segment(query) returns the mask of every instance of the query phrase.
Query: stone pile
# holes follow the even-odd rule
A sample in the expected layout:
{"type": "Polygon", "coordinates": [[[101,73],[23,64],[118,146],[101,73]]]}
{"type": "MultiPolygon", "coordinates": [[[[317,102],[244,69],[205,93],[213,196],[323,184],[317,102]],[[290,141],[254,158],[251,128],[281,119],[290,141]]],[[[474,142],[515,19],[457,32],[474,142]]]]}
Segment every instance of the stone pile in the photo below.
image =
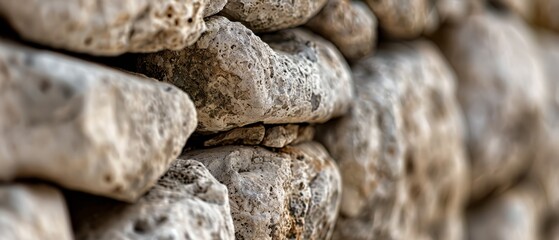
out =
{"type": "Polygon", "coordinates": [[[124,0],[6,0],[0,2],[0,214],[0,239],[254,239],[399,239],[484,240],[558,239],[559,235],[559,17],[559,0],[309,0],[124,0]]]}

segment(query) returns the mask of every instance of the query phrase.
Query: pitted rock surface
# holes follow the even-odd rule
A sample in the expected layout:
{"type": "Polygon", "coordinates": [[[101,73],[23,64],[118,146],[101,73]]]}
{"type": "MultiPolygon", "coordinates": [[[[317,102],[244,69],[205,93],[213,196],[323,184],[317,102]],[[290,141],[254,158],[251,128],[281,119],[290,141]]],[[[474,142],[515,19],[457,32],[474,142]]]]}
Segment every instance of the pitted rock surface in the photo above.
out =
{"type": "Polygon", "coordinates": [[[468,223],[468,231],[469,239],[482,240],[535,240],[539,239],[540,230],[540,221],[544,219],[542,210],[544,200],[536,185],[521,184],[509,190],[481,205],[469,210],[467,215],[468,223]]]}
{"type": "Polygon", "coordinates": [[[2,239],[33,240],[39,239],[50,240],[69,240],[73,239],[70,223],[64,199],[61,193],[56,189],[47,185],[39,184],[23,184],[15,183],[13,184],[4,184],[0,186],[0,234],[2,239]]]}
{"type": "Polygon", "coordinates": [[[467,189],[467,163],[464,156],[461,115],[455,95],[456,85],[454,75],[436,48],[426,41],[381,46],[375,56],[357,62],[353,68],[356,91],[354,107],[348,115],[325,125],[317,130],[317,134],[339,165],[343,181],[341,209],[333,239],[451,239],[462,234],[462,210],[467,189]]]}
{"type": "Polygon", "coordinates": [[[97,199],[90,196],[70,195],[69,200],[76,229],[76,239],[108,240],[117,239],[209,239],[234,239],[234,229],[230,212],[227,188],[216,180],[201,163],[191,160],[177,159],[166,173],[148,193],[133,204],[129,204],[103,199],[97,199]]]}
{"type": "Polygon", "coordinates": [[[468,131],[467,142],[471,163],[472,198],[476,199],[483,197],[495,188],[509,184],[532,163],[537,147],[537,139],[540,133],[542,114],[546,98],[543,69],[533,34],[522,21],[511,15],[495,15],[487,13],[473,15],[452,29],[447,29],[440,34],[440,46],[450,63],[456,71],[458,78],[458,98],[465,115],[468,131]]]}
{"type": "Polygon", "coordinates": [[[282,148],[290,144],[295,144],[313,140],[314,134],[314,127],[307,125],[298,125],[294,124],[280,125],[264,125],[258,124],[258,125],[235,128],[226,132],[219,133],[216,135],[204,141],[203,145],[206,147],[212,146],[231,145],[260,145],[275,148],[282,148]]]}
{"type": "Polygon", "coordinates": [[[197,108],[199,124],[197,130],[204,132],[223,131],[253,123],[276,124],[306,122],[324,122],[333,117],[342,115],[348,110],[353,94],[350,72],[346,62],[333,45],[300,29],[288,30],[262,37],[264,41],[239,23],[230,22],[225,17],[211,17],[207,22],[208,31],[192,46],[180,51],[167,51],[137,56],[137,71],[163,81],[172,83],[184,90],[192,97],[197,108]]]}
{"type": "Polygon", "coordinates": [[[250,29],[256,32],[269,32],[298,26],[305,23],[322,9],[328,0],[307,0],[309,1],[296,0],[229,0],[222,12],[231,19],[241,22],[250,29]]]}
{"type": "Polygon", "coordinates": [[[216,14],[220,12],[224,8],[227,3],[227,0],[205,0],[207,1],[207,5],[205,6],[204,13],[204,17],[208,17],[216,14]]]}
{"type": "Polygon", "coordinates": [[[96,55],[116,55],[128,52],[153,52],[165,49],[179,50],[195,42],[204,30],[205,26],[202,17],[206,0],[159,0],[155,1],[145,0],[99,0],[95,1],[85,0],[55,0],[51,1],[35,0],[24,0],[20,1],[0,1],[0,15],[7,19],[19,34],[29,40],[57,48],[96,55]]]}
{"type": "Polygon", "coordinates": [[[338,209],[341,186],[340,177],[337,167],[326,151],[320,144],[312,142],[287,147],[275,152],[259,147],[231,146],[188,152],[184,157],[202,162],[217,179],[228,187],[231,208],[237,239],[329,239],[333,229],[338,209]]]}
{"type": "Polygon", "coordinates": [[[356,2],[349,0],[329,0],[325,7],[305,25],[311,29],[311,30],[321,35],[333,43],[347,59],[356,60],[363,57],[372,52],[376,44],[376,29],[377,25],[376,18],[366,4],[362,2],[356,2]]]}
{"type": "Polygon", "coordinates": [[[132,201],[147,191],[165,171],[170,163],[178,156],[188,136],[193,132],[196,125],[196,115],[194,107],[188,96],[174,86],[141,76],[128,74],[45,51],[32,50],[0,40],[0,167],[0,180],[6,181],[16,178],[36,178],[51,181],[68,188],[106,196],[123,200],[132,201]]]}

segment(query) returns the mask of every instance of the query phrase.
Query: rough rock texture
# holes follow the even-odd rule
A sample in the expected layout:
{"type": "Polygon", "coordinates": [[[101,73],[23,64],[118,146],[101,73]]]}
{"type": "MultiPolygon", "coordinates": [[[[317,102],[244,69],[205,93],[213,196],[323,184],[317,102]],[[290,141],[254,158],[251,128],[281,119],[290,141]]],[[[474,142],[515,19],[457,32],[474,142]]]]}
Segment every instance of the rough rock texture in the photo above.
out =
{"type": "Polygon", "coordinates": [[[199,0],[159,0],[155,1],[145,0],[99,0],[95,1],[85,0],[33,0],[9,1],[0,1],[0,15],[7,19],[20,35],[27,39],[57,48],[97,55],[115,55],[127,52],[153,52],[165,49],[178,50],[195,42],[204,30],[203,14],[205,1],[199,0]]]}
{"type": "Polygon", "coordinates": [[[234,239],[234,229],[230,212],[227,188],[216,180],[201,163],[191,160],[178,159],[172,165],[168,172],[158,180],[157,185],[135,203],[129,204],[93,198],[92,196],[71,196],[69,201],[76,230],[76,239],[100,239],[196,239],[234,239]]]}
{"type": "Polygon", "coordinates": [[[542,207],[543,205],[541,195],[537,186],[533,185],[520,185],[490,200],[484,204],[468,211],[468,231],[469,239],[476,240],[537,240],[540,233],[540,221],[542,214],[542,207]]]}
{"type": "Polygon", "coordinates": [[[334,235],[335,239],[458,239],[462,236],[461,211],[467,188],[467,166],[464,154],[462,135],[463,128],[460,111],[455,96],[455,77],[436,48],[427,42],[420,42],[404,44],[394,44],[381,47],[375,56],[358,62],[353,68],[356,87],[356,96],[353,109],[349,115],[317,129],[317,134],[339,165],[343,180],[341,211],[334,235]]]}
{"type": "Polygon", "coordinates": [[[204,13],[204,17],[208,17],[216,14],[222,10],[225,6],[227,4],[227,0],[205,0],[207,1],[207,5],[205,6],[204,13]]]}
{"type": "Polygon", "coordinates": [[[321,145],[312,142],[284,148],[275,153],[260,147],[229,146],[211,149],[188,152],[185,157],[201,161],[217,179],[228,187],[236,239],[329,239],[334,225],[338,209],[341,186],[339,173],[335,164],[321,145]]]}
{"type": "Polygon", "coordinates": [[[376,44],[376,29],[377,25],[375,16],[363,2],[353,2],[350,0],[329,0],[326,6],[314,17],[305,25],[309,28],[324,37],[333,43],[347,59],[356,60],[363,57],[372,52],[376,44]]]}
{"type": "Polygon", "coordinates": [[[229,131],[220,133],[204,141],[204,146],[206,147],[210,146],[231,145],[237,144],[246,145],[259,145],[276,148],[282,148],[290,144],[295,144],[312,140],[314,136],[314,128],[310,126],[297,125],[293,124],[281,125],[263,125],[259,124],[259,125],[236,128],[229,131]]]}
{"type": "Polygon", "coordinates": [[[256,126],[251,126],[236,128],[226,132],[221,133],[214,137],[204,141],[204,146],[233,145],[233,144],[250,145],[257,145],[261,143],[265,135],[266,130],[264,125],[254,125],[256,126]]]}
{"type": "Polygon", "coordinates": [[[543,70],[533,34],[522,21],[509,15],[494,15],[488,13],[481,15],[473,15],[456,27],[443,31],[440,40],[440,46],[457,73],[458,79],[458,97],[465,114],[468,130],[467,141],[472,169],[472,193],[474,198],[481,197],[496,187],[507,185],[531,163],[537,146],[537,139],[541,125],[542,112],[546,97],[545,95],[543,70]]]}
{"type": "Polygon", "coordinates": [[[31,50],[0,40],[0,180],[9,180],[21,177],[29,177],[49,180],[68,188],[130,201],[135,199],[149,189],[165,171],[169,164],[180,152],[187,138],[196,126],[196,116],[194,107],[188,96],[173,86],[140,76],[127,74],[46,51],[31,50]]]}
{"type": "Polygon", "coordinates": [[[305,122],[322,122],[346,112],[352,99],[352,84],[349,70],[343,58],[331,44],[302,30],[296,29],[284,31],[262,37],[268,44],[239,23],[231,22],[225,18],[217,16],[207,20],[208,31],[192,46],[180,51],[168,51],[138,56],[136,70],[163,81],[172,83],[184,90],[193,98],[198,114],[199,125],[197,130],[207,132],[228,130],[237,127],[259,122],[270,124],[305,122]]]}
{"type": "Polygon", "coordinates": [[[6,184],[0,186],[0,235],[2,239],[33,240],[39,239],[50,240],[68,240],[73,239],[71,232],[70,224],[64,199],[59,191],[52,187],[46,185],[36,184],[6,184]]]}
{"type": "Polygon", "coordinates": [[[294,27],[305,23],[317,13],[321,10],[328,0],[310,0],[306,1],[300,0],[229,0],[222,12],[231,19],[241,22],[250,29],[256,32],[269,32],[294,27]]]}

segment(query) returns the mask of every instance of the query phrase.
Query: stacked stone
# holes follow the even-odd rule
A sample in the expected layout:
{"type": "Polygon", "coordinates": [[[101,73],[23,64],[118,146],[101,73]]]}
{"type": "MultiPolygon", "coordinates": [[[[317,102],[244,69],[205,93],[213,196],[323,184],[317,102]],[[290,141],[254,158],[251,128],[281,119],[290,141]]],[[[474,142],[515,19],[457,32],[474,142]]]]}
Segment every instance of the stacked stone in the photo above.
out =
{"type": "Polygon", "coordinates": [[[122,1],[100,0],[0,0],[0,16],[6,29],[0,29],[0,239],[553,239],[559,231],[559,175],[555,174],[559,161],[559,84],[556,79],[559,45],[553,0],[365,0],[290,0],[133,0],[122,1]]]}

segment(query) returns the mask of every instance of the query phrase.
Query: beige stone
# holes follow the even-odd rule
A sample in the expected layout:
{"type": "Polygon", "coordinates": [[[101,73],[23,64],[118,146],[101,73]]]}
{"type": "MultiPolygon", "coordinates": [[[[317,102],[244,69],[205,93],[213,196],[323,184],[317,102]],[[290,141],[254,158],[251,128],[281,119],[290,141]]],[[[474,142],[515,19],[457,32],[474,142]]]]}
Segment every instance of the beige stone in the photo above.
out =
{"type": "Polygon", "coordinates": [[[482,240],[537,240],[540,233],[540,222],[542,218],[543,203],[541,193],[536,185],[522,184],[495,197],[475,208],[469,210],[468,215],[468,231],[469,239],[482,240]]]}
{"type": "Polygon", "coordinates": [[[356,88],[356,97],[352,111],[348,115],[317,129],[317,134],[339,165],[343,184],[341,209],[333,239],[452,239],[463,234],[461,213],[467,193],[467,164],[464,154],[462,138],[463,125],[455,93],[456,87],[455,76],[436,48],[428,42],[418,41],[409,43],[382,45],[374,56],[358,62],[352,67],[356,88]]]}
{"type": "Polygon", "coordinates": [[[198,239],[202,240],[219,239],[225,240],[234,238],[234,230],[230,211],[227,188],[216,180],[200,162],[179,159],[174,162],[169,170],[147,194],[134,203],[130,204],[98,198],[88,195],[70,195],[69,199],[76,232],[76,238],[85,240],[142,239],[198,239]]]}
{"type": "Polygon", "coordinates": [[[235,235],[237,239],[329,239],[333,229],[338,210],[341,185],[339,173],[335,164],[326,151],[320,144],[312,142],[284,148],[274,152],[258,147],[230,146],[187,152],[184,157],[202,162],[217,179],[228,187],[231,210],[236,231],[235,235]]]}
{"type": "Polygon", "coordinates": [[[179,154],[188,136],[193,132],[196,125],[196,115],[194,107],[188,96],[174,86],[138,75],[131,75],[50,52],[29,49],[0,40],[0,167],[0,180],[4,181],[19,178],[36,178],[51,181],[68,188],[106,196],[123,200],[132,201],[148,190],[166,170],[168,166],[179,154]]]}
{"type": "Polygon", "coordinates": [[[202,18],[205,4],[204,0],[159,0],[155,1],[145,0],[99,0],[95,1],[85,0],[31,0],[9,1],[0,1],[0,16],[4,17],[23,38],[56,48],[96,55],[116,55],[128,52],[153,52],[165,49],[179,50],[195,42],[204,30],[205,26],[202,18]]]}
{"type": "Polygon", "coordinates": [[[205,0],[207,1],[207,5],[205,6],[204,13],[204,17],[208,17],[216,14],[220,12],[224,8],[227,3],[227,0],[205,0]]]}
{"type": "Polygon", "coordinates": [[[298,26],[304,24],[312,17],[321,10],[328,0],[312,0],[304,1],[298,0],[294,1],[288,0],[229,0],[222,12],[231,19],[242,23],[255,32],[269,32],[298,26]]]}
{"type": "Polygon", "coordinates": [[[313,140],[314,134],[314,127],[307,125],[298,125],[294,124],[280,125],[265,125],[260,124],[236,128],[228,131],[219,133],[204,140],[203,145],[206,147],[212,146],[233,145],[239,144],[242,145],[258,145],[275,148],[282,148],[290,144],[295,144],[313,140]]]}
{"type": "Polygon", "coordinates": [[[494,189],[509,184],[530,165],[537,149],[537,140],[541,126],[542,113],[546,99],[543,70],[533,33],[521,20],[510,15],[487,13],[473,15],[459,25],[442,32],[440,46],[458,75],[458,98],[465,115],[468,128],[467,142],[472,168],[472,198],[480,198],[494,189]]]}
{"type": "Polygon", "coordinates": [[[27,184],[14,183],[0,185],[0,235],[2,239],[33,240],[39,239],[48,240],[69,240],[73,239],[71,231],[71,227],[64,198],[58,190],[50,186],[41,184],[27,184]]]}
{"type": "Polygon", "coordinates": [[[199,124],[197,130],[203,132],[223,131],[255,123],[274,124],[309,122],[324,122],[333,117],[342,115],[348,110],[353,94],[350,72],[346,62],[334,46],[324,40],[299,29],[283,31],[261,38],[239,23],[231,22],[225,18],[217,16],[207,20],[208,30],[196,44],[181,51],[167,51],[137,56],[137,71],[163,81],[172,83],[184,90],[191,96],[197,109],[199,124]]]}
{"type": "Polygon", "coordinates": [[[366,4],[362,2],[356,2],[349,0],[329,0],[325,7],[305,25],[311,29],[311,30],[321,35],[333,43],[347,59],[356,60],[365,56],[373,51],[376,45],[376,33],[377,23],[375,17],[366,4]]]}

